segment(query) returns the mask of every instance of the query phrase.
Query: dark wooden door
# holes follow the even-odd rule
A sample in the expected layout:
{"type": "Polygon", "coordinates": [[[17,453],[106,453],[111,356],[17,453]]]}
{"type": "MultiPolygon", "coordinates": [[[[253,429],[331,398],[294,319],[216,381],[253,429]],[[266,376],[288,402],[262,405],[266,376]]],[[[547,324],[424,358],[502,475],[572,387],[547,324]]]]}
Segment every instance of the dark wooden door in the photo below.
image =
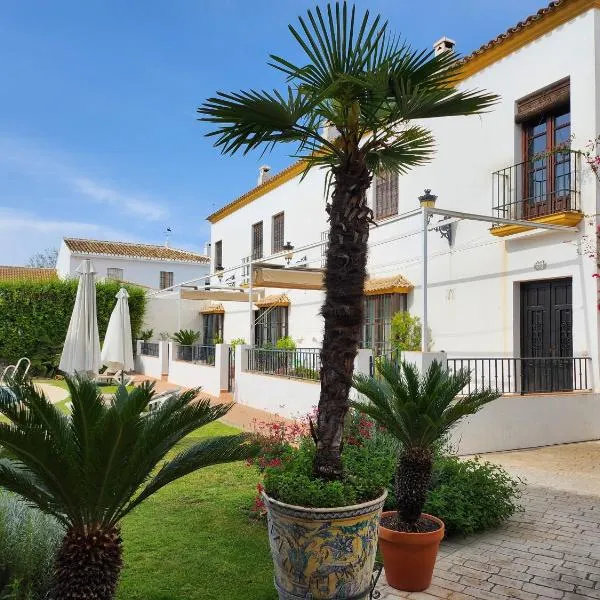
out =
{"type": "Polygon", "coordinates": [[[521,323],[522,389],[523,393],[557,391],[573,390],[572,297],[572,282],[570,278],[530,282],[521,284],[521,323]]]}

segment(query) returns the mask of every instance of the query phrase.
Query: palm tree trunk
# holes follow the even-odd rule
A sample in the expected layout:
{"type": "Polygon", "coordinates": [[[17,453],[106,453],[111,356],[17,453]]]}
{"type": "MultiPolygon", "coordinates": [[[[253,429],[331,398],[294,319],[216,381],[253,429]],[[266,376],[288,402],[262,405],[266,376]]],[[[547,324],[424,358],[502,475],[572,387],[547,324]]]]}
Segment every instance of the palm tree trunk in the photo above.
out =
{"type": "Polygon", "coordinates": [[[329,480],[339,479],[342,475],[341,451],[344,421],[348,408],[348,398],[352,381],[354,362],[361,336],[364,308],[363,293],[366,274],[367,244],[372,213],[366,202],[366,194],[371,182],[371,177],[363,159],[356,159],[333,169],[334,187],[331,202],[328,206],[330,228],[324,280],[326,293],[321,313],[324,318],[324,333],[322,349],[321,388],[315,437],[316,451],[314,475],[329,480]]]}
{"type": "Polygon", "coordinates": [[[120,531],[118,527],[97,524],[89,526],[69,528],[57,555],[52,596],[55,600],[113,600],[122,566],[122,552],[120,531]]]}
{"type": "Polygon", "coordinates": [[[408,532],[414,530],[415,525],[420,517],[427,498],[427,494],[431,479],[433,459],[431,451],[418,448],[408,448],[401,453],[397,469],[395,481],[395,491],[398,507],[399,519],[406,527],[408,532]]]}

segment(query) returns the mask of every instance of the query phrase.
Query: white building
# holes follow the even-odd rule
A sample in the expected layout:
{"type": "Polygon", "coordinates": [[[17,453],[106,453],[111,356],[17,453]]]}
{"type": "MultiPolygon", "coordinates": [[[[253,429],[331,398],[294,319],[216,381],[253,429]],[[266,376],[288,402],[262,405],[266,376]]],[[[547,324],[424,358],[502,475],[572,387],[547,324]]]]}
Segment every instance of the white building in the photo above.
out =
{"type": "MultiPolygon", "coordinates": [[[[431,226],[450,226],[428,232],[428,317],[432,350],[448,352],[448,357],[478,358],[487,378],[501,377],[510,392],[549,391],[598,387],[598,283],[595,260],[589,257],[588,245],[596,250],[598,182],[578,151],[600,132],[600,11],[595,0],[561,0],[520,23],[465,58],[461,88],[487,90],[501,95],[501,102],[487,115],[432,120],[423,124],[432,129],[439,148],[433,162],[402,177],[374,181],[369,196],[378,224],[370,232],[364,346],[386,349],[392,313],[405,309],[423,318],[423,218],[417,201],[427,187],[438,196],[436,208],[510,220],[513,224],[432,216],[431,226]],[[522,220],[567,227],[563,230],[527,229],[522,220]],[[570,143],[570,151],[553,152],[558,145],[570,143]],[[546,159],[532,158],[542,151],[550,151],[546,159]]],[[[298,250],[327,238],[323,171],[313,170],[301,182],[302,164],[298,162],[272,177],[263,169],[259,185],[209,216],[213,264],[224,269],[220,284],[236,287],[249,283],[248,256],[264,270],[263,262],[285,267],[284,258],[268,258],[289,242],[296,248],[289,267],[321,268],[324,245],[298,250]]],[[[269,287],[259,269],[254,276],[252,292],[258,294],[250,312],[248,302],[219,300],[219,327],[226,342],[236,337],[260,345],[289,334],[300,347],[320,347],[322,334],[321,291],[281,285],[269,287]],[[255,323],[252,335],[250,313],[255,323]]]]}
{"type": "Polygon", "coordinates": [[[75,276],[77,268],[83,259],[91,259],[99,278],[113,279],[133,283],[156,290],[165,288],[207,275],[210,270],[210,257],[188,251],[164,246],[123,242],[102,241],[85,239],[64,238],[59,251],[56,268],[58,275],[61,279],[75,276]]]}

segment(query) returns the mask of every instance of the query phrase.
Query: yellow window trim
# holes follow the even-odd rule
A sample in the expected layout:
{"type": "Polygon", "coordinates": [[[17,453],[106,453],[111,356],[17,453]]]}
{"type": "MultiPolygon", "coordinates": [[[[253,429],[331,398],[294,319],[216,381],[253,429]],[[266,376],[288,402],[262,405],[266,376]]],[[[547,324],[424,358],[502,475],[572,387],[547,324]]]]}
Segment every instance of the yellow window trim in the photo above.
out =
{"type": "MultiPolygon", "coordinates": [[[[549,215],[530,219],[533,223],[538,223],[573,227],[579,224],[583,220],[584,214],[578,211],[562,211],[549,215]]],[[[490,228],[490,233],[495,236],[500,237],[505,237],[532,230],[534,228],[519,224],[508,224],[490,228]]]]}

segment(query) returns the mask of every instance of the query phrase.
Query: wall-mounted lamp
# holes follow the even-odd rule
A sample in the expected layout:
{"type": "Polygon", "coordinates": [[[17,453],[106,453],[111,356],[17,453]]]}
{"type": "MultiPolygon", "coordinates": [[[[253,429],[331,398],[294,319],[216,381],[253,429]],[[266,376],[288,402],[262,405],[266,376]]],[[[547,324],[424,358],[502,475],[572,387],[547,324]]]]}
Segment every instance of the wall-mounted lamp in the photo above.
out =
{"type": "Polygon", "coordinates": [[[294,247],[289,241],[284,245],[282,246],[282,250],[286,252],[284,256],[287,265],[289,265],[292,259],[294,254],[293,249],[294,251],[294,247]]]}
{"type": "Polygon", "coordinates": [[[224,273],[224,269],[222,265],[221,264],[217,264],[215,268],[215,273],[220,283],[222,282],[224,273]]]}

